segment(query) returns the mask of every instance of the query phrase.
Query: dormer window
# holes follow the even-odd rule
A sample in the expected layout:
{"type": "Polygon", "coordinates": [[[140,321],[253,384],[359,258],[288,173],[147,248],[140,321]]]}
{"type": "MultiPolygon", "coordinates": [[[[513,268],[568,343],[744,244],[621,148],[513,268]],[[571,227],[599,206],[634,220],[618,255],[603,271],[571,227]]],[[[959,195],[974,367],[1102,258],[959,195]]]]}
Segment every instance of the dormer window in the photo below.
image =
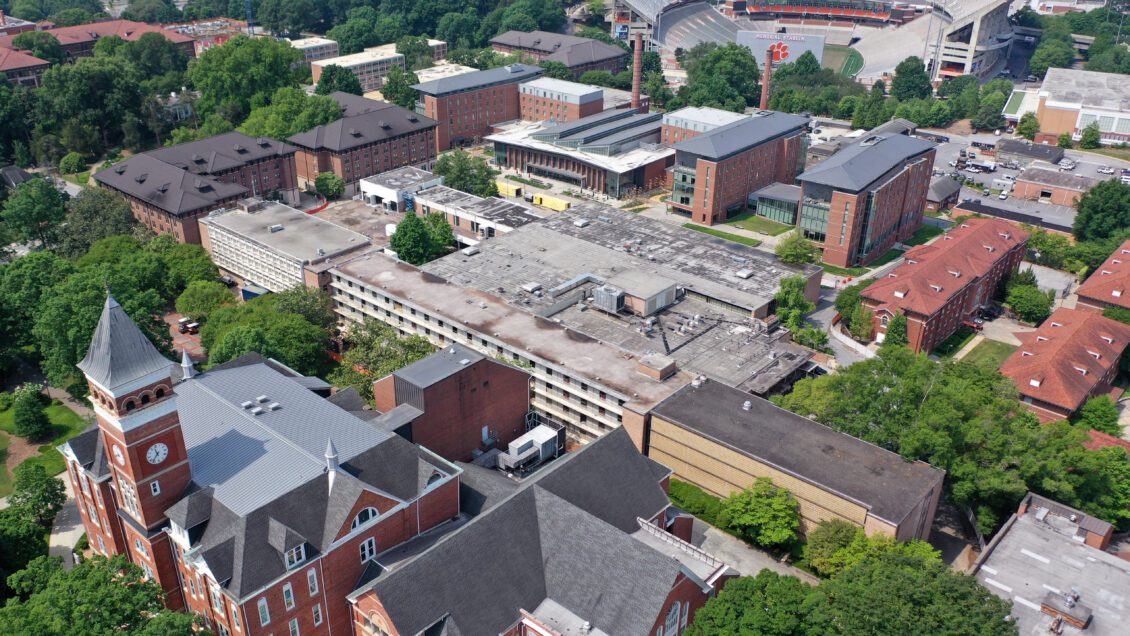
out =
{"type": "Polygon", "coordinates": [[[907,263],[912,264],[918,264],[918,261],[914,259],[907,259],[907,263]]]}
{"type": "Polygon", "coordinates": [[[1113,273],[1109,270],[1101,270],[1101,275],[1106,276],[1106,275],[1110,275],[1113,273]]]}
{"type": "Polygon", "coordinates": [[[1086,369],[1081,367],[1075,366],[1073,366],[1074,370],[1085,376],[1088,373],[1086,369]]]}
{"type": "Polygon", "coordinates": [[[1007,232],[1000,232],[999,235],[1001,238],[1007,241],[1011,238],[1011,234],[1007,232]]]}
{"type": "Polygon", "coordinates": [[[1112,262],[1112,264],[1120,264],[1123,262],[1119,259],[1113,259],[1112,262]]]}
{"type": "Polygon", "coordinates": [[[1041,384],[1041,380],[1036,378],[1032,378],[1029,383],[1031,387],[1039,388],[1041,384]]]}
{"type": "Polygon", "coordinates": [[[287,551],[285,555],[287,569],[291,569],[301,563],[305,560],[305,555],[304,544],[301,544],[287,551]]]}
{"type": "Polygon", "coordinates": [[[939,292],[943,291],[943,290],[942,286],[935,284],[931,284],[930,286],[934,291],[939,292]]]}
{"type": "Polygon", "coordinates": [[[1113,344],[1113,338],[1109,336],[1101,336],[1102,340],[1108,344],[1113,344]]]}
{"type": "Polygon", "coordinates": [[[1062,327],[1063,325],[1061,323],[1057,322],[1052,322],[1051,325],[1053,327],[1062,327]]]}
{"type": "Polygon", "coordinates": [[[374,507],[366,507],[359,512],[354,519],[351,525],[351,530],[355,529],[366,524],[379,516],[379,512],[374,507]]]}
{"type": "Polygon", "coordinates": [[[1047,341],[1049,339],[1045,336],[1040,335],[1036,338],[1038,343],[1039,342],[1047,341]]]}
{"type": "Polygon", "coordinates": [[[994,252],[995,250],[994,246],[985,244],[987,245],[983,245],[984,248],[990,253],[994,252]]]}
{"type": "Polygon", "coordinates": [[[1030,352],[1026,351],[1022,351],[1021,353],[1022,357],[1031,357],[1033,354],[1030,352]]]}
{"type": "Polygon", "coordinates": [[[905,298],[906,294],[906,292],[901,290],[896,290],[893,295],[897,298],[905,298]]]}
{"type": "Polygon", "coordinates": [[[1097,360],[1101,359],[1101,354],[1098,352],[1092,351],[1088,351],[1089,356],[1090,355],[1097,360]]]}
{"type": "Polygon", "coordinates": [[[1113,297],[1121,297],[1122,293],[1122,289],[1115,289],[1117,290],[1112,290],[1112,292],[1111,293],[1113,297]]]}

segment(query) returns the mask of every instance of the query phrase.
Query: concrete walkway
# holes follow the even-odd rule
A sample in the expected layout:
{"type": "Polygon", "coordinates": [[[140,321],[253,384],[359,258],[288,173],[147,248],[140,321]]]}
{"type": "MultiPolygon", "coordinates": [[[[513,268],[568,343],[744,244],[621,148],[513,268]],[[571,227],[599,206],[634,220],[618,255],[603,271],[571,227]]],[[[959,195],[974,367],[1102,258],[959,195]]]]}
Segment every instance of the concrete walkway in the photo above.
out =
{"type": "Polygon", "coordinates": [[[953,355],[953,360],[961,360],[972,351],[975,347],[986,339],[984,335],[978,334],[968,341],[964,347],[953,355]]]}
{"type": "Polygon", "coordinates": [[[62,557],[65,569],[69,569],[74,566],[73,555],[73,547],[85,531],[77,506],[70,480],[63,479],[67,494],[67,500],[55,518],[49,542],[49,555],[62,557]]]}
{"type": "Polygon", "coordinates": [[[820,582],[818,578],[796,567],[782,563],[763,551],[753,548],[738,539],[719,530],[696,518],[692,532],[692,543],[696,546],[722,561],[745,576],[754,576],[764,569],[768,569],[783,575],[795,576],[805,582],[816,585],[820,582]]]}

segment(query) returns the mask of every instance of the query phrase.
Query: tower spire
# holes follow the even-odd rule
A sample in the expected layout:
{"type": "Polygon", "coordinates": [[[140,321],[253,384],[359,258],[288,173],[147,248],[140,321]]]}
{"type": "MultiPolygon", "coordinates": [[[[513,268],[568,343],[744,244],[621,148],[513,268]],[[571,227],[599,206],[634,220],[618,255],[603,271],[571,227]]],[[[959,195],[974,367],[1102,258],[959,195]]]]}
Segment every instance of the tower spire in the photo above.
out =
{"type": "Polygon", "coordinates": [[[166,370],[174,364],[162,355],[108,291],[101,316],[95,330],[86,356],[77,366],[89,380],[111,392],[125,384],[157,371],[166,370]]]}
{"type": "Polygon", "coordinates": [[[338,454],[331,438],[328,438],[325,454],[327,477],[329,490],[331,493],[333,487],[336,474],[339,465],[338,460],[338,454]]]}
{"type": "Polygon", "coordinates": [[[195,376],[195,370],[191,359],[186,348],[182,350],[181,366],[182,370],[182,378],[186,380],[195,376]]]}

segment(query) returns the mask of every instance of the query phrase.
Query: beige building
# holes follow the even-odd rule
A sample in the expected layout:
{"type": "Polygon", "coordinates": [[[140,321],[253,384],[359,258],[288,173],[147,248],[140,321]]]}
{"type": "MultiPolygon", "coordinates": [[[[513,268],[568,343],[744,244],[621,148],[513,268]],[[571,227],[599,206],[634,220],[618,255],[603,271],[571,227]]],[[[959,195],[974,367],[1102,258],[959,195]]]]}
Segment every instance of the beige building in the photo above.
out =
{"type": "Polygon", "coordinates": [[[309,63],[324,59],[336,57],[339,55],[339,46],[337,42],[329,39],[317,37],[310,37],[290,41],[291,46],[303,53],[305,61],[309,63]]]}
{"type": "Polygon", "coordinates": [[[393,67],[405,68],[405,61],[404,56],[384,47],[378,47],[349,55],[322,59],[311,63],[312,80],[316,84],[320,81],[321,75],[328,66],[334,65],[348,70],[356,76],[362,87],[363,91],[372,91],[381,88],[385,78],[393,67]]]}
{"type": "Polygon", "coordinates": [[[1097,125],[1100,132],[1100,140],[1103,145],[1113,145],[1130,142],[1130,75],[1058,68],[1049,68],[1039,91],[1036,113],[1040,124],[1040,131],[1035,141],[1055,144],[1060,134],[1070,134],[1075,141],[1080,140],[1083,130],[1091,124],[1097,125]]]}
{"type": "Polygon", "coordinates": [[[925,463],[907,461],[896,454],[784,410],[763,399],[711,380],[696,380],[652,409],[646,455],[675,471],[675,478],[695,485],[720,498],[752,486],[757,478],[767,477],[797,498],[802,532],[806,534],[823,521],[841,519],[863,528],[868,535],[883,534],[902,540],[928,539],[943,484],[944,472],[925,463]]]}

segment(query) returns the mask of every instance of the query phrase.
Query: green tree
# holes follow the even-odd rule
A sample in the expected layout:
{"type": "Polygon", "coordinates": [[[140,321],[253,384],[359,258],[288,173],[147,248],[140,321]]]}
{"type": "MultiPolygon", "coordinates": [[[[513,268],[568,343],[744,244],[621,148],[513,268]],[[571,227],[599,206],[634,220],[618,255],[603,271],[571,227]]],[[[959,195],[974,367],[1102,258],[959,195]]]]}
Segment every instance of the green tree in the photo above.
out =
{"type": "Polygon", "coordinates": [[[994,92],[990,94],[982,99],[976,117],[974,117],[971,123],[974,128],[986,130],[991,130],[1003,128],[1006,124],[1002,111],[1006,102],[1006,98],[999,93],[994,92]]]}
{"type": "Polygon", "coordinates": [[[1061,133],[1057,139],[1057,146],[1061,148],[1068,149],[1073,148],[1073,141],[1071,133],[1061,133]]]}
{"type": "Polygon", "coordinates": [[[851,325],[850,316],[855,312],[855,307],[861,303],[861,292],[874,282],[874,279],[865,279],[844,288],[837,296],[834,302],[834,307],[844,321],[846,326],[850,329],[851,325]]]}
{"type": "Polygon", "coordinates": [[[42,555],[33,559],[22,569],[10,575],[7,579],[8,586],[14,594],[25,600],[33,594],[45,588],[52,577],[59,572],[63,571],[63,557],[42,555]]]}
{"type": "Polygon", "coordinates": [[[121,195],[113,191],[101,188],[86,188],[75,197],[68,201],[63,223],[58,231],[59,239],[58,253],[70,258],[76,258],[86,253],[94,243],[110,236],[131,234],[137,226],[136,222],[129,204],[121,195]]]}
{"type": "Polygon", "coordinates": [[[81,625],[84,633],[95,634],[152,635],[159,632],[149,631],[154,623],[162,627],[177,626],[182,634],[194,633],[192,624],[203,619],[184,613],[180,617],[166,616],[173,613],[163,607],[161,590],[155,581],[143,578],[142,570],[122,556],[107,558],[96,556],[67,571],[56,572],[48,578],[45,586],[23,601],[14,599],[0,610],[0,631],[13,634],[38,634],[44,636],[65,636],[74,633],[75,625],[81,625]]]}
{"type": "Polygon", "coordinates": [[[33,179],[19,185],[5,202],[0,218],[24,241],[38,240],[42,246],[47,247],[54,244],[56,226],[62,221],[66,213],[67,195],[56,188],[50,181],[43,179],[33,179]]]}
{"type": "Polygon", "coordinates": [[[498,195],[497,185],[494,179],[497,174],[487,163],[485,159],[471,155],[463,150],[457,150],[441,155],[432,172],[444,178],[444,184],[448,187],[466,192],[481,197],[489,197],[498,195]]]}
{"type": "Polygon", "coordinates": [[[477,33],[480,23],[479,15],[473,10],[469,9],[461,13],[451,12],[443,15],[438,22],[436,30],[436,38],[447,42],[450,50],[466,49],[480,44],[477,37],[477,33]]]}
{"type": "Polygon", "coordinates": [[[1040,129],[1039,119],[1034,112],[1026,112],[1021,117],[1016,128],[1017,134],[1030,141],[1034,140],[1040,129]]]}
{"type": "Polygon", "coordinates": [[[1100,240],[1114,237],[1130,228],[1130,186],[1114,179],[1101,182],[1081,196],[1077,204],[1077,213],[1074,223],[1074,233],[1077,240],[1084,241],[1100,240]]]}
{"type": "Polygon", "coordinates": [[[299,286],[269,296],[269,300],[275,312],[295,314],[301,316],[309,322],[329,332],[334,328],[338,320],[337,314],[334,310],[334,302],[330,294],[319,289],[299,286]]]}
{"type": "Polygon", "coordinates": [[[26,438],[30,441],[41,441],[50,437],[52,432],[51,424],[44,410],[44,406],[40,394],[42,387],[34,384],[24,384],[16,392],[13,408],[14,420],[14,431],[16,435],[26,438]]]}
{"type": "Polygon", "coordinates": [[[263,105],[280,88],[297,87],[297,70],[304,56],[287,43],[268,38],[250,38],[240,35],[229,40],[222,45],[208,49],[189,68],[188,77],[202,96],[197,103],[197,111],[205,116],[216,111],[230,121],[241,121],[256,106],[263,105]]]}
{"type": "Polygon", "coordinates": [[[797,539],[800,522],[796,499],[785,489],[776,487],[769,478],[761,477],[756,480],[752,487],[732,495],[723,501],[722,512],[728,521],[728,526],[744,539],[761,547],[776,547],[790,544],[797,539]]]}
{"type": "Polygon", "coordinates": [[[572,72],[564,63],[552,60],[539,62],[539,65],[545,72],[546,77],[564,80],[572,81],[574,77],[572,72]]]}
{"type": "Polygon", "coordinates": [[[61,173],[66,174],[75,174],[86,170],[87,165],[86,159],[80,153],[74,152],[70,152],[61,159],[58,167],[61,173]]]}
{"type": "Polygon", "coordinates": [[[318,193],[328,199],[335,199],[343,194],[345,187],[345,183],[343,179],[335,173],[331,172],[324,172],[317,175],[315,179],[315,187],[318,193]]]}
{"type": "Polygon", "coordinates": [[[198,127],[186,126],[175,128],[170,133],[170,137],[164,145],[169,146],[203,139],[232,131],[234,127],[230,122],[218,113],[213,113],[206,116],[198,127]]]}
{"type": "Polygon", "coordinates": [[[42,526],[50,526],[56,515],[68,498],[62,480],[48,474],[42,464],[25,461],[14,469],[13,491],[9,498],[10,505],[23,511],[32,517],[42,526]]]}
{"type": "Polygon", "coordinates": [[[673,98],[674,94],[668,86],[666,80],[661,72],[652,72],[645,76],[642,88],[643,92],[649,97],[650,104],[660,109],[665,108],[668,102],[673,98]]]}
{"type": "Polygon", "coordinates": [[[1080,144],[1080,148],[1087,149],[1096,149],[1101,147],[1101,134],[1097,122],[1093,122],[1084,128],[1081,134],[1080,144]]]}
{"type": "Polygon", "coordinates": [[[813,263],[817,261],[820,255],[820,250],[810,241],[806,239],[798,232],[794,232],[778,243],[775,252],[776,256],[785,263],[796,265],[813,263]]]}
{"type": "Polygon", "coordinates": [[[334,27],[327,32],[327,37],[339,43],[339,50],[342,55],[357,53],[368,47],[383,43],[376,30],[380,17],[372,7],[362,6],[349,11],[347,21],[334,27]]]}
{"type": "Polygon", "coordinates": [[[341,364],[326,377],[334,386],[354,388],[366,401],[373,403],[372,386],[373,382],[397,370],[432,354],[435,349],[423,336],[399,337],[395,329],[379,321],[367,319],[362,323],[351,325],[344,337],[345,351],[341,364]]]}
{"type": "Polygon", "coordinates": [[[804,557],[806,563],[822,576],[828,577],[838,572],[842,567],[840,555],[842,551],[852,545],[863,532],[857,525],[840,519],[832,519],[821,523],[808,534],[804,557]]]}
{"type": "Polygon", "coordinates": [[[389,71],[381,90],[382,95],[390,102],[410,110],[414,110],[418,95],[413,86],[419,83],[418,77],[413,72],[394,66],[389,71]]]}
{"type": "MultiPolygon", "coordinates": [[[[44,528],[35,522],[34,518],[18,508],[10,507],[0,511],[0,546],[4,546],[0,551],[0,598],[6,598],[10,595],[11,575],[24,569],[29,562],[47,553],[47,543],[44,528]]],[[[3,622],[0,618],[0,632],[12,634],[21,633],[31,634],[36,632],[23,632],[2,629],[3,622]]]]}
{"type": "Polygon", "coordinates": [[[698,52],[703,45],[698,45],[690,50],[684,67],[687,71],[688,83],[692,85],[701,81],[718,79],[735,90],[748,106],[755,104],[759,97],[759,85],[760,71],[758,62],[749,48],[732,43],[721,46],[714,45],[714,48],[703,49],[701,56],[698,52]]]}
{"type": "Polygon", "coordinates": [[[316,95],[329,95],[337,91],[358,95],[362,95],[364,91],[357,77],[350,71],[336,64],[332,64],[324,67],[316,88],[316,95]]]}
{"type": "Polygon", "coordinates": [[[1094,429],[1121,438],[1122,430],[1119,421],[1119,411],[1117,405],[1107,395],[1099,395],[1088,400],[1073,418],[1074,423],[1088,429],[1094,429]]]}
{"type": "Polygon", "coordinates": [[[390,246],[400,259],[414,265],[421,265],[429,261],[429,256],[433,253],[431,245],[431,238],[423,221],[417,215],[409,214],[397,225],[396,230],[390,240],[390,246]]]}
{"type": "Polygon", "coordinates": [[[781,280],[779,289],[774,298],[777,304],[776,314],[781,323],[795,333],[804,325],[804,316],[815,309],[815,304],[808,300],[805,295],[807,280],[803,277],[798,275],[787,277],[781,280]]]}
{"type": "Polygon", "coordinates": [[[269,358],[276,358],[276,353],[269,342],[265,331],[259,327],[248,324],[241,324],[233,327],[225,332],[218,340],[215,346],[209,350],[209,364],[214,365],[221,364],[252,352],[258,353],[269,358]]]}
{"type": "Polygon", "coordinates": [[[97,19],[97,14],[87,9],[79,7],[74,7],[61,10],[49,16],[48,20],[58,27],[65,27],[91,23],[97,19]]]}
{"type": "Polygon", "coordinates": [[[38,251],[19,258],[0,269],[0,305],[5,309],[0,314],[0,342],[7,342],[16,346],[33,345],[32,329],[37,313],[49,290],[73,273],[75,266],[50,251],[38,251]]]}
{"type": "Polygon", "coordinates": [[[430,67],[434,64],[434,53],[426,37],[420,36],[405,36],[396,41],[396,52],[404,56],[406,67],[411,70],[417,70],[430,67]]]}
{"type": "Polygon", "coordinates": [[[55,36],[46,31],[33,30],[20,33],[13,38],[11,44],[16,49],[30,51],[32,55],[53,64],[60,64],[67,61],[68,56],[55,36]]]}
{"type": "Polygon", "coordinates": [[[897,65],[891,87],[891,95],[901,101],[931,97],[933,91],[932,84],[929,76],[926,72],[923,60],[912,55],[897,65]]]}
{"type": "Polygon", "coordinates": [[[316,26],[320,12],[319,7],[313,0],[260,0],[258,6],[257,17],[263,26],[277,33],[297,33],[310,30],[316,26]]]}
{"type": "Polygon", "coordinates": [[[889,322],[883,344],[885,346],[908,346],[907,320],[904,313],[898,312],[889,322]]]}
{"type": "Polygon", "coordinates": [[[325,95],[307,95],[301,88],[285,87],[277,90],[271,97],[270,104],[254,108],[246,120],[237,130],[253,137],[268,137],[276,139],[285,139],[293,135],[337,120],[342,117],[342,108],[335,100],[325,95]]]}
{"type": "Polygon", "coordinates": [[[128,61],[118,57],[96,57],[79,57],[74,63],[52,66],[43,76],[43,91],[38,92],[39,100],[40,125],[46,130],[60,130],[59,138],[68,149],[88,154],[98,154],[102,148],[125,139],[129,122],[136,122],[143,102],[139,71],[128,61]]]}
{"type": "Polygon", "coordinates": [[[312,323],[301,315],[279,311],[269,294],[242,305],[226,306],[213,311],[201,332],[202,342],[208,351],[210,364],[219,364],[253,351],[278,360],[304,375],[320,375],[328,369],[327,347],[330,335],[326,329],[312,323]]]}
{"type": "Polygon", "coordinates": [[[426,214],[422,218],[429,240],[431,251],[429,260],[433,260],[448,253],[456,244],[453,228],[442,213],[435,212],[426,214]]]}
{"type": "Polygon", "coordinates": [[[850,319],[850,325],[849,329],[852,337],[861,342],[870,342],[872,331],[873,326],[872,321],[873,313],[866,308],[862,303],[856,304],[850,319]]]}
{"type": "Polygon", "coordinates": [[[167,0],[131,0],[120,16],[124,19],[138,21],[153,24],[176,22],[182,17],[176,6],[167,0]]]}
{"type": "Polygon", "coordinates": [[[229,289],[224,285],[215,281],[194,281],[188,285],[176,300],[176,311],[182,315],[192,317],[195,321],[203,323],[207,321],[208,316],[217,309],[235,303],[235,298],[229,289]]]}
{"type": "Polygon", "coordinates": [[[729,580],[721,591],[696,612],[692,623],[687,626],[685,636],[805,636],[811,633],[806,628],[808,610],[804,604],[812,588],[795,577],[781,575],[768,569],[763,569],[754,577],[745,576],[729,580]]]}
{"type": "Polygon", "coordinates": [[[172,301],[194,281],[201,280],[215,280],[219,272],[207,252],[199,245],[178,243],[172,236],[162,235],[148,241],[144,246],[145,252],[156,255],[166,271],[155,288],[166,301],[172,301]]]}
{"type": "Polygon", "coordinates": [[[1037,47],[1029,61],[1029,69],[1031,73],[1038,77],[1042,78],[1049,67],[1068,68],[1074,60],[1075,52],[1070,40],[1066,42],[1061,40],[1044,38],[1037,47]]]}

